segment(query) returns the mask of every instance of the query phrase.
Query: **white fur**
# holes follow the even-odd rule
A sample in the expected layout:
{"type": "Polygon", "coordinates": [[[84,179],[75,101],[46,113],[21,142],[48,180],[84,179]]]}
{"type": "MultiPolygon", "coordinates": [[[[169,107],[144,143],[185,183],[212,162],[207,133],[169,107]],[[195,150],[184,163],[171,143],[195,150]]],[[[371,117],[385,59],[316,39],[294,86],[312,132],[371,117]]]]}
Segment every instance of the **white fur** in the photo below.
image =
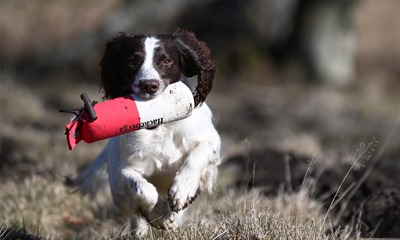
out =
{"type": "Polygon", "coordinates": [[[198,190],[206,189],[211,190],[217,175],[217,166],[220,162],[220,138],[212,123],[212,113],[205,102],[201,107],[195,109],[190,117],[174,122],[165,124],[151,130],[144,129],[116,137],[111,139],[105,149],[88,169],[81,174],[85,175],[80,187],[81,191],[92,190],[94,179],[98,176],[97,171],[102,169],[104,164],[108,163],[109,180],[114,203],[122,212],[131,218],[131,228],[134,235],[141,236],[145,235],[149,227],[148,222],[152,225],[164,229],[170,229],[180,225],[183,220],[184,207],[195,197],[198,190]]]}
{"type": "MultiPolygon", "coordinates": [[[[133,88],[134,92],[139,93],[140,91],[138,86],[140,81],[152,80],[156,80],[158,81],[160,85],[158,91],[154,94],[156,95],[160,94],[166,87],[159,74],[153,65],[154,53],[155,48],[159,46],[158,42],[160,40],[154,37],[147,37],[144,42],[145,59],[136,76],[135,80],[133,84],[133,88]]],[[[143,94],[145,93],[140,93],[143,94]]]]}

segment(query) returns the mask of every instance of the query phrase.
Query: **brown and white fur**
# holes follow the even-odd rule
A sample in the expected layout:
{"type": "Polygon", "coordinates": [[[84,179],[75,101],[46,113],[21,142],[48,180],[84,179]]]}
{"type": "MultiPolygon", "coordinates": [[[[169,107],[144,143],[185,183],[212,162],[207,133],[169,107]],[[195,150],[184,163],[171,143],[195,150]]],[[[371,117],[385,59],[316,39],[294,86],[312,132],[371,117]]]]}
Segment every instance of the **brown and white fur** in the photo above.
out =
{"type": "Polygon", "coordinates": [[[213,124],[212,112],[204,101],[211,90],[216,66],[210,61],[210,52],[205,43],[198,40],[192,33],[179,29],[170,35],[128,35],[121,33],[106,43],[104,54],[100,63],[101,69],[101,83],[106,99],[114,98],[134,93],[145,99],[156,98],[170,84],[181,81],[188,85],[192,90],[196,106],[190,117],[174,122],[164,124],[152,129],[144,129],[112,138],[96,160],[74,179],[68,179],[67,183],[78,188],[82,194],[93,193],[97,191],[101,171],[108,165],[108,177],[114,204],[131,219],[132,235],[141,236],[146,234],[150,225],[163,229],[170,229],[178,226],[182,223],[184,210],[204,188],[211,191],[217,175],[217,167],[220,161],[220,138],[213,124]],[[198,75],[194,85],[190,77],[198,75]]]}

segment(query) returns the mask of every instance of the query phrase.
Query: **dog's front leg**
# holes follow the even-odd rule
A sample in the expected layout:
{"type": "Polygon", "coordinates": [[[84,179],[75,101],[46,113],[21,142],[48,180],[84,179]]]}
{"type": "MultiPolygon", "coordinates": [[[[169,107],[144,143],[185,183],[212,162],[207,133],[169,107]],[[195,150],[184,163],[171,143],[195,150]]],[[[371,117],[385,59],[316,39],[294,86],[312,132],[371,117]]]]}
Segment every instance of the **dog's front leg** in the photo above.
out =
{"type": "Polygon", "coordinates": [[[170,188],[168,193],[171,206],[172,210],[179,211],[187,207],[198,195],[205,184],[202,180],[202,175],[206,169],[208,164],[212,162],[217,162],[219,158],[219,145],[211,142],[206,141],[204,142],[200,142],[189,154],[187,158],[177,173],[170,188]]]}
{"type": "MultiPolygon", "coordinates": [[[[172,229],[174,220],[172,212],[170,207],[166,199],[160,195],[158,193],[155,187],[144,178],[139,172],[134,170],[131,168],[125,168],[121,170],[121,176],[125,191],[126,190],[132,201],[130,201],[132,205],[130,206],[136,214],[134,218],[141,215],[146,218],[149,223],[153,226],[163,229],[172,229]]],[[[137,229],[137,231],[140,231],[140,228],[145,228],[145,226],[132,226],[133,230],[137,229]]],[[[132,223],[137,222],[132,220],[132,223]]],[[[138,222],[144,222],[142,221],[137,221],[138,222]]]]}

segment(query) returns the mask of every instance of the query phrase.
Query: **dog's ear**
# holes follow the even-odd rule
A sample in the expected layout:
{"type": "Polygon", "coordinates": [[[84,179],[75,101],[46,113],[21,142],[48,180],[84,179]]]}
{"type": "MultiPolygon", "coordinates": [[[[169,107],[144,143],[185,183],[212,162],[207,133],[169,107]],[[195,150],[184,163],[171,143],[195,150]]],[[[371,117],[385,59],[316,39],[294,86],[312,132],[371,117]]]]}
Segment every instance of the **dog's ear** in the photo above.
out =
{"type": "Polygon", "coordinates": [[[216,70],[214,63],[210,59],[210,51],[204,42],[198,40],[193,33],[181,29],[177,29],[173,34],[174,42],[180,52],[180,62],[182,69],[183,74],[187,77],[198,75],[198,83],[194,95],[195,106],[197,106],[203,102],[204,102],[207,96],[212,89],[214,77],[216,70]]]}
{"type": "Polygon", "coordinates": [[[128,36],[123,33],[119,33],[117,36],[107,41],[104,47],[104,50],[102,58],[99,64],[101,69],[101,87],[104,91],[104,99],[109,99],[119,97],[120,93],[124,91],[122,81],[121,83],[122,75],[121,67],[122,65],[122,58],[121,54],[124,41],[129,38],[128,36]]]}

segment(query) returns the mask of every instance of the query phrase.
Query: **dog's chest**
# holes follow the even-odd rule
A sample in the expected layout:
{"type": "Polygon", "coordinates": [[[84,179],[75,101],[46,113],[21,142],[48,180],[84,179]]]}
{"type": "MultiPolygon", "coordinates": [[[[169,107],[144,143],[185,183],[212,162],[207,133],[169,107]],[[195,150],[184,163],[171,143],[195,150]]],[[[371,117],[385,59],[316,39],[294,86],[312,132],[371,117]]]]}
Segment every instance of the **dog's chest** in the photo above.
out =
{"type": "Polygon", "coordinates": [[[146,176],[150,176],[159,172],[171,172],[171,174],[176,172],[188,153],[191,145],[187,140],[184,132],[177,123],[168,123],[151,130],[142,130],[130,133],[123,136],[120,141],[121,153],[121,161],[125,164],[129,165],[139,171],[146,176]]]}

